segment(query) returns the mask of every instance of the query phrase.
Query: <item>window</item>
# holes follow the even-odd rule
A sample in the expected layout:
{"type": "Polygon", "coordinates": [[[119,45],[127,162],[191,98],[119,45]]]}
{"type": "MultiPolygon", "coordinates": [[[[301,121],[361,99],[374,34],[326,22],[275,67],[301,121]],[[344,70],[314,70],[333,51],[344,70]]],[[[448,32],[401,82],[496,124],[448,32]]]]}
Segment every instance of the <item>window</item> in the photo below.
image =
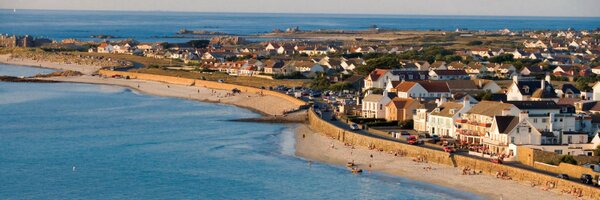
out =
{"type": "Polygon", "coordinates": [[[515,136],[511,137],[511,143],[514,144],[515,142],[515,137],[513,137],[515,136]]]}
{"type": "Polygon", "coordinates": [[[520,132],[520,128],[518,126],[516,129],[516,133],[519,133],[520,132]]]}
{"type": "Polygon", "coordinates": [[[547,123],[547,119],[543,118],[545,119],[542,119],[542,123],[547,123]]]}
{"type": "Polygon", "coordinates": [[[531,134],[532,129],[530,126],[528,129],[529,134],[530,132],[531,134]]]}
{"type": "Polygon", "coordinates": [[[538,119],[537,121],[537,118],[534,118],[533,121],[535,123],[537,123],[538,119]]]}
{"type": "Polygon", "coordinates": [[[572,136],[568,136],[568,144],[571,144],[572,142],[572,136]]]}
{"type": "Polygon", "coordinates": [[[559,121],[562,122],[563,122],[563,118],[560,118],[559,121]]]}
{"type": "Polygon", "coordinates": [[[562,150],[555,150],[553,151],[557,154],[562,154],[562,150]]]}
{"type": "Polygon", "coordinates": [[[382,104],[379,104],[379,110],[382,110],[382,104]]]}

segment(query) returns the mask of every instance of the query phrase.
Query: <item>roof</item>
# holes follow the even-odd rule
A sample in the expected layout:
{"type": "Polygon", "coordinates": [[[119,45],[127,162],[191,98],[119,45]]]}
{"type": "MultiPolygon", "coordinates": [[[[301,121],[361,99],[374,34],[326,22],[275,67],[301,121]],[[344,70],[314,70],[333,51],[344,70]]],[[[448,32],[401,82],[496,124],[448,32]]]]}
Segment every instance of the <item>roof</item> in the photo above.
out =
{"type": "Polygon", "coordinates": [[[509,109],[515,105],[500,102],[490,101],[482,101],[477,104],[476,104],[466,113],[471,114],[476,114],[480,115],[491,116],[490,117],[498,115],[502,115],[502,111],[505,109],[509,109]]]}
{"type": "Polygon", "coordinates": [[[518,108],[522,110],[527,110],[546,109],[560,109],[560,107],[553,101],[507,101],[504,103],[512,104],[516,106],[518,108]]]}
{"type": "Polygon", "coordinates": [[[465,70],[433,70],[437,75],[454,76],[464,76],[468,75],[465,70]]]}
{"type": "Polygon", "coordinates": [[[570,92],[577,95],[577,94],[581,94],[580,90],[579,90],[573,85],[569,83],[564,83],[566,84],[562,84],[561,89],[563,93],[567,93],[570,92]]]}
{"type": "Polygon", "coordinates": [[[435,81],[438,82],[445,82],[451,90],[475,90],[479,89],[477,85],[474,80],[448,80],[446,81],[435,81]]]}
{"type": "Polygon", "coordinates": [[[440,111],[438,112],[437,113],[435,109],[434,110],[432,113],[431,111],[431,115],[447,117],[451,117],[455,115],[457,111],[458,111],[463,108],[463,104],[454,102],[444,102],[446,103],[442,103],[438,108],[440,108],[440,111]],[[451,112],[451,110],[454,110],[454,113],[451,112]]]}
{"type": "Polygon", "coordinates": [[[369,94],[364,97],[363,101],[375,102],[379,102],[383,97],[383,95],[379,94],[369,94]]]}
{"type": "Polygon", "coordinates": [[[408,92],[413,86],[417,84],[416,82],[407,81],[403,81],[405,82],[402,82],[395,87],[395,89],[399,92],[408,92]]]}
{"type": "Polygon", "coordinates": [[[377,81],[379,78],[380,77],[384,75],[389,70],[383,69],[376,69],[372,71],[368,76],[369,79],[373,81],[377,81]]]}
{"type": "Polygon", "coordinates": [[[423,82],[418,82],[426,91],[431,93],[434,92],[440,93],[442,92],[446,93],[450,92],[450,90],[448,84],[445,82],[439,82],[421,81],[423,82]]]}
{"type": "Polygon", "coordinates": [[[536,90],[531,96],[533,98],[556,98],[558,97],[555,91],[551,87],[547,86],[545,90],[541,88],[536,90]]]}
{"type": "Polygon", "coordinates": [[[585,132],[567,131],[563,131],[563,135],[587,135],[587,133],[585,132]]]}
{"type": "MultiPolygon", "coordinates": [[[[533,97],[534,93],[540,89],[541,87],[541,81],[537,80],[520,80],[516,83],[519,90],[522,95],[529,95],[533,97]],[[528,88],[528,90],[525,89],[528,88]]],[[[544,84],[546,88],[547,88],[545,92],[540,91],[536,96],[540,96],[536,98],[556,98],[556,94],[551,84],[544,80],[544,84]]]]}
{"type": "Polygon", "coordinates": [[[414,102],[414,100],[409,98],[401,98],[397,97],[393,99],[392,100],[389,104],[388,102],[388,106],[390,105],[394,105],[396,109],[405,108],[410,105],[414,102]]]}
{"type": "Polygon", "coordinates": [[[495,116],[496,121],[496,127],[497,129],[500,134],[507,134],[518,125],[519,121],[519,118],[515,116],[495,116]]]}
{"type": "Polygon", "coordinates": [[[360,80],[361,82],[363,79],[363,77],[358,75],[353,75],[355,76],[352,76],[344,80],[344,82],[348,82],[352,83],[356,82],[360,80]]]}

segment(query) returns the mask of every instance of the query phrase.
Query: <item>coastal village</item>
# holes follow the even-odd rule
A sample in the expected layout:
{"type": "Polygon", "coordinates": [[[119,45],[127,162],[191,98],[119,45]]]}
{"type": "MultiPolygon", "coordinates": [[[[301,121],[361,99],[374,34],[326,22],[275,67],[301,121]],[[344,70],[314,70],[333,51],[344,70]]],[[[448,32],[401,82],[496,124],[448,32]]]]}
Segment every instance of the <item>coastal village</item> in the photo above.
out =
{"type": "MultiPolygon", "coordinates": [[[[209,34],[186,43],[140,42],[133,39],[83,41],[72,39],[57,41],[29,36],[0,35],[1,54],[10,54],[6,61],[24,59],[42,60],[60,63],[98,65],[105,71],[146,73],[234,84],[274,92],[301,100],[310,105],[278,114],[285,115],[306,111],[311,124],[312,113],[324,122],[343,130],[361,135],[409,145],[453,156],[460,156],[555,177],[598,190],[600,182],[600,36],[600,30],[512,31],[507,29],[492,31],[475,31],[459,29],[452,31],[411,31],[383,30],[373,26],[366,30],[358,31],[325,30],[303,31],[296,27],[271,32],[260,36],[267,39],[255,40],[241,36],[209,34]],[[335,35],[342,35],[341,39],[330,39],[335,35]]],[[[579,197],[600,197],[574,188],[560,192],[579,197]]],[[[555,188],[557,182],[539,181],[536,185],[548,190],[555,188]]],[[[511,175],[498,171],[495,178],[511,179],[511,175]]],[[[207,33],[186,30],[178,34],[207,33]]],[[[472,169],[465,167],[462,172],[470,173],[472,169]]],[[[134,78],[115,75],[111,78],[134,78]]],[[[385,151],[374,145],[370,149],[385,151]]],[[[352,168],[353,173],[363,169],[352,168]]]]}

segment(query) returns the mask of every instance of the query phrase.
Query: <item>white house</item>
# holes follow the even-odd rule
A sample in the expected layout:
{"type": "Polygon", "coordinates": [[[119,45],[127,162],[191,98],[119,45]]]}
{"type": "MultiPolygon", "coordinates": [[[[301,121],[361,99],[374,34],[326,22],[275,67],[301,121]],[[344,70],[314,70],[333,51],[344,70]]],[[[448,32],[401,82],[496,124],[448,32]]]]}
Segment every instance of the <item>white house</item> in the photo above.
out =
{"type": "Polygon", "coordinates": [[[395,97],[395,93],[389,93],[385,90],[383,94],[376,94],[368,93],[364,98],[362,101],[362,117],[369,118],[381,118],[381,119],[385,118],[385,105],[386,105],[395,97]]]}
{"type": "Polygon", "coordinates": [[[421,82],[403,81],[396,86],[392,91],[397,92],[398,96],[402,98],[428,98],[433,99],[443,97],[447,98],[451,96],[451,93],[447,83],[443,82],[427,82],[423,81],[421,82]]]}
{"type": "Polygon", "coordinates": [[[363,90],[367,90],[373,88],[380,88],[382,89],[386,87],[386,83],[390,80],[395,81],[399,81],[399,77],[392,74],[390,70],[382,69],[374,69],[364,80],[364,86],[363,90]]]}
{"type": "Polygon", "coordinates": [[[455,137],[456,130],[455,121],[459,117],[470,109],[471,105],[468,98],[463,99],[462,103],[454,102],[444,102],[446,98],[440,98],[438,102],[439,106],[429,113],[427,121],[427,129],[430,134],[435,135],[442,136],[455,137]]]}
{"type": "Polygon", "coordinates": [[[534,128],[525,115],[521,116],[495,116],[491,126],[490,130],[483,139],[483,145],[493,153],[500,154],[504,154],[509,156],[517,154],[511,150],[508,147],[509,144],[522,145],[541,145],[542,135],[536,128],[534,128]]]}

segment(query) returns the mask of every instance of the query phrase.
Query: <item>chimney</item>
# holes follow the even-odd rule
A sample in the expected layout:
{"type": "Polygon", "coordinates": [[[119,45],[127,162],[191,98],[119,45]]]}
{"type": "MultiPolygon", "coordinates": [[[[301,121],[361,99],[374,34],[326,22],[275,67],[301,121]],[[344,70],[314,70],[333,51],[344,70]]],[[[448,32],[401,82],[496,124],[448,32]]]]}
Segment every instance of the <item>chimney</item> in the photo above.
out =
{"type": "Polygon", "coordinates": [[[483,88],[483,82],[480,78],[480,80],[478,80],[478,84],[480,90],[481,89],[483,88]]]}
{"type": "Polygon", "coordinates": [[[545,80],[541,80],[541,87],[542,91],[544,91],[546,87],[545,88],[545,83],[546,81],[545,80]]]}
{"type": "Polygon", "coordinates": [[[508,116],[512,113],[510,113],[510,109],[506,108],[502,110],[502,116],[508,116]]]}
{"type": "Polygon", "coordinates": [[[444,97],[439,97],[441,98],[436,100],[437,106],[441,106],[443,103],[447,102],[447,99],[444,97]]]}
{"type": "Polygon", "coordinates": [[[546,72],[545,81],[547,81],[549,84],[551,81],[551,76],[547,73],[546,72]]]}
{"type": "Polygon", "coordinates": [[[470,105],[470,100],[469,96],[465,96],[463,99],[463,103],[462,101],[463,105],[463,109],[464,108],[470,105]]]}
{"type": "Polygon", "coordinates": [[[521,111],[519,114],[519,121],[522,121],[528,119],[528,111],[521,111]]]}

